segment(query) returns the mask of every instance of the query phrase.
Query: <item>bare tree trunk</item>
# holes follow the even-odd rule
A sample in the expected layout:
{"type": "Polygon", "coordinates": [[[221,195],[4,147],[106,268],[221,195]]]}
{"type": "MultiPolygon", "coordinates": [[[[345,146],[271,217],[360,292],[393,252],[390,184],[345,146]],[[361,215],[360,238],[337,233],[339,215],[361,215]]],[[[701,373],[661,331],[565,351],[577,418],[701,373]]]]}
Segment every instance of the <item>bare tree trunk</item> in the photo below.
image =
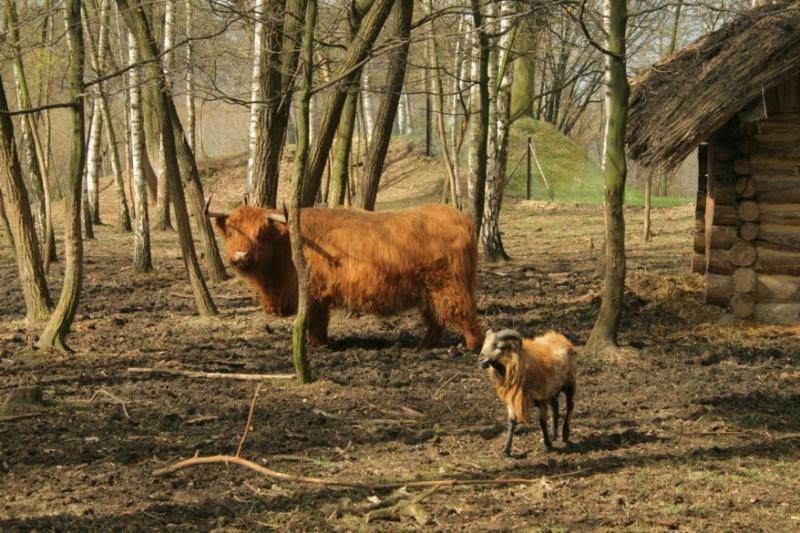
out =
{"type": "Polygon", "coordinates": [[[175,212],[180,244],[190,283],[198,310],[203,315],[216,315],[217,311],[200,270],[191,233],[191,229],[180,177],[179,165],[175,146],[176,134],[183,138],[183,131],[177,132],[173,129],[177,116],[169,86],[159,56],[158,48],[154,41],[146,18],[141,10],[129,8],[127,0],[116,0],[119,9],[136,39],[138,50],[143,59],[152,63],[158,84],[158,89],[154,94],[157,112],[153,115],[158,121],[159,129],[163,132],[161,141],[165,162],[166,177],[170,185],[171,197],[175,212]]]}
{"type": "Polygon", "coordinates": [[[625,64],[627,13],[626,0],[604,0],[604,19],[606,27],[606,49],[612,53],[606,55],[606,103],[607,115],[605,129],[603,168],[606,176],[604,209],[605,213],[605,268],[603,294],[600,311],[585,347],[586,353],[597,353],[617,346],[617,337],[623,309],[623,299],[626,269],[624,208],[624,194],[627,171],[625,152],[625,133],[627,118],[629,89],[625,64]]]}
{"type": "Polygon", "coordinates": [[[8,218],[5,212],[3,195],[2,194],[2,189],[0,189],[0,222],[2,222],[3,229],[7,242],[12,254],[16,260],[17,259],[15,246],[14,239],[8,218]]]}
{"type": "MultiPolygon", "coordinates": [[[[144,164],[146,152],[142,107],[142,95],[140,83],[140,70],[137,66],[128,70],[128,93],[130,125],[129,143],[131,158],[131,170],[132,196],[136,214],[134,233],[133,266],[135,273],[146,273],[152,271],[152,262],[149,219],[147,196],[147,187],[144,164]]],[[[140,61],[135,37],[132,32],[128,30],[127,37],[129,50],[128,65],[133,65],[140,61]]]]}
{"type": "Polygon", "coordinates": [[[480,0],[470,0],[471,13],[478,43],[478,71],[477,82],[478,90],[476,126],[477,130],[471,141],[471,161],[475,163],[471,169],[473,176],[472,180],[474,184],[473,205],[473,218],[475,232],[479,235],[483,217],[487,168],[487,145],[489,130],[489,110],[490,106],[489,95],[489,40],[481,11],[480,0]]]}
{"type": "Polygon", "coordinates": [[[259,116],[265,106],[258,101],[266,94],[261,96],[262,72],[266,55],[263,50],[264,34],[264,0],[254,0],[252,14],[254,21],[251,85],[251,91],[249,113],[248,148],[247,164],[244,188],[245,195],[250,196],[253,186],[253,175],[257,145],[259,134],[259,116]]]}
{"type": "MultiPolygon", "coordinates": [[[[0,211],[8,237],[14,249],[18,265],[20,283],[25,301],[27,328],[33,330],[48,318],[52,304],[50,298],[44,273],[36,234],[14,140],[13,124],[9,115],[0,113],[0,211]]],[[[4,89],[0,79],[0,111],[9,111],[4,89]]]]}
{"type": "Polygon", "coordinates": [[[297,377],[301,383],[308,383],[312,378],[306,351],[306,340],[307,320],[309,309],[309,275],[303,251],[303,241],[301,233],[301,213],[303,189],[302,182],[306,175],[309,144],[309,112],[313,71],[313,36],[317,10],[316,0],[307,0],[304,35],[302,49],[302,57],[304,65],[300,98],[300,111],[297,116],[297,144],[289,225],[292,256],[298,279],[298,309],[295,321],[292,346],[293,356],[297,377]]]}
{"type": "MultiPolygon", "coordinates": [[[[31,116],[25,115],[20,122],[20,127],[22,131],[21,148],[22,161],[27,169],[29,176],[27,187],[30,194],[30,200],[35,210],[35,225],[40,245],[47,242],[46,227],[47,214],[45,204],[45,193],[43,189],[40,168],[41,162],[37,161],[32,128],[36,128],[31,116]]],[[[13,69],[19,108],[26,109],[32,107],[20,46],[19,24],[15,4],[10,0],[5,0],[5,16],[8,28],[8,39],[13,57],[13,69]]]]}
{"type": "MultiPolygon", "coordinates": [[[[95,91],[92,95],[92,114],[90,122],[87,151],[85,177],[85,189],[86,195],[84,205],[88,212],[84,215],[90,226],[94,224],[101,224],[99,209],[99,194],[100,190],[98,182],[99,178],[98,171],[101,163],[100,142],[103,125],[99,101],[100,97],[95,91]]],[[[92,233],[90,227],[87,231],[87,238],[94,238],[92,233]]]]}
{"type": "MultiPolygon", "coordinates": [[[[102,121],[105,125],[106,139],[109,146],[109,153],[117,200],[118,213],[117,222],[118,227],[121,232],[130,232],[132,228],[129,210],[125,193],[124,180],[120,161],[116,135],[104,83],[100,82],[97,86],[97,97],[99,102],[102,121]]],[[[92,68],[98,76],[102,74],[105,68],[105,52],[108,44],[109,0],[101,0],[99,19],[100,29],[96,47],[92,36],[90,25],[86,22],[88,18],[84,7],[84,32],[87,42],[92,44],[91,48],[87,47],[92,68]]]]}
{"type": "MultiPolygon", "coordinates": [[[[510,93],[513,69],[509,68],[508,60],[513,42],[513,33],[509,19],[513,12],[510,2],[505,1],[500,4],[500,20],[498,24],[500,35],[497,58],[491,72],[496,72],[495,81],[492,86],[496,87],[493,109],[494,113],[490,115],[492,133],[489,140],[489,166],[486,185],[486,205],[480,234],[485,256],[489,261],[508,260],[508,256],[504,249],[499,228],[499,219],[506,179],[507,155],[510,113],[510,93]]],[[[490,74],[490,84],[492,79],[490,74]]]]}
{"type": "Polygon", "coordinates": [[[65,261],[64,279],[58,303],[44,328],[39,340],[39,346],[50,347],[65,351],[70,350],[65,342],[73,321],[79,300],[83,274],[83,248],[80,219],[81,187],[85,161],[84,140],[84,107],[83,96],[84,48],[81,24],[81,0],[65,0],[67,43],[69,51],[68,73],[70,101],[73,105],[70,111],[71,137],[70,162],[64,201],[65,227],[64,233],[65,261]]]}
{"type": "MultiPolygon", "coordinates": [[[[446,134],[444,112],[445,112],[444,97],[444,92],[439,63],[436,36],[436,27],[433,18],[431,21],[431,29],[432,37],[428,41],[428,54],[429,60],[434,71],[433,76],[433,81],[435,97],[435,110],[437,118],[436,120],[441,152],[443,161],[448,174],[450,191],[450,199],[453,206],[460,209],[460,200],[457,189],[457,178],[451,156],[446,134]]],[[[432,0],[428,0],[428,6],[429,14],[433,15],[433,4],[432,0]]]]}
{"type": "Polygon", "coordinates": [[[364,128],[365,139],[371,139],[374,131],[374,114],[372,102],[370,71],[367,64],[364,69],[362,75],[360,95],[361,95],[361,105],[363,110],[365,130],[364,128]]]}
{"type": "Polygon", "coordinates": [[[452,151],[453,170],[456,178],[455,183],[455,195],[459,200],[459,208],[463,207],[463,202],[460,175],[460,153],[461,143],[459,139],[464,139],[458,132],[459,127],[460,103],[463,98],[462,89],[463,79],[463,66],[464,62],[463,51],[463,37],[465,21],[463,15],[459,20],[454,61],[454,70],[455,78],[453,81],[453,91],[451,103],[450,130],[450,144],[452,151]]]}
{"type": "Polygon", "coordinates": [[[185,49],[186,53],[186,77],[185,81],[187,125],[186,130],[187,141],[192,152],[196,154],[196,113],[194,97],[194,75],[193,52],[193,45],[191,40],[192,34],[192,23],[193,11],[192,0],[185,0],[185,27],[187,42],[185,49]]]}
{"type": "Polygon", "coordinates": [[[305,0],[287,0],[282,21],[272,18],[265,36],[265,43],[269,43],[269,61],[266,61],[261,73],[261,89],[268,104],[262,108],[259,114],[258,129],[259,133],[256,148],[253,170],[253,187],[251,198],[253,205],[275,207],[277,200],[277,192],[279,179],[280,161],[288,127],[299,48],[297,44],[301,40],[305,7],[305,0]]]}
{"type": "MultiPolygon", "coordinates": [[[[156,207],[155,228],[160,231],[172,230],[170,207],[171,203],[171,190],[166,175],[166,165],[164,155],[159,146],[159,168],[157,184],[157,198],[156,207]]],[[[163,44],[164,55],[162,61],[164,73],[171,92],[172,82],[171,78],[172,72],[172,54],[170,50],[174,42],[174,0],[165,0],[165,10],[163,44]]],[[[158,132],[156,136],[160,137],[163,132],[158,132]]]]}
{"type": "Polygon", "coordinates": [[[357,88],[351,87],[349,91],[341,114],[341,118],[337,129],[330,156],[330,181],[328,199],[328,207],[335,207],[340,205],[344,202],[345,192],[350,176],[352,141],[355,128],[359,92],[357,88]]]}
{"type": "Polygon", "coordinates": [[[361,197],[361,207],[368,210],[374,209],[382,171],[391,136],[393,123],[398,110],[407,66],[411,23],[413,15],[413,0],[398,0],[395,15],[395,34],[393,39],[402,44],[389,55],[386,78],[386,91],[379,105],[374,131],[370,141],[364,164],[364,187],[361,197]]]}
{"type": "Polygon", "coordinates": [[[328,93],[323,106],[322,118],[319,122],[318,135],[311,150],[308,163],[308,173],[303,184],[303,206],[310,206],[314,205],[320,186],[323,173],[341,112],[347,94],[341,89],[349,83],[359,71],[359,65],[368,55],[392,7],[394,0],[375,0],[364,17],[355,37],[342,58],[332,79],[337,81],[328,93]]]}

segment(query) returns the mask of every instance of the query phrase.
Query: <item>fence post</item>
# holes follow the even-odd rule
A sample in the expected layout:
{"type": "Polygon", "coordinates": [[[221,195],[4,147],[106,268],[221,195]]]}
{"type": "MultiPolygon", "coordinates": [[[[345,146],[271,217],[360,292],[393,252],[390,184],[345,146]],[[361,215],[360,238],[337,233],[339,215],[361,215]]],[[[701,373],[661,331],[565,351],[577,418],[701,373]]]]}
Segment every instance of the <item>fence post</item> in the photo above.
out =
{"type": "Polygon", "coordinates": [[[526,172],[526,199],[531,200],[531,138],[529,135],[527,139],[526,152],[527,159],[526,172]]]}

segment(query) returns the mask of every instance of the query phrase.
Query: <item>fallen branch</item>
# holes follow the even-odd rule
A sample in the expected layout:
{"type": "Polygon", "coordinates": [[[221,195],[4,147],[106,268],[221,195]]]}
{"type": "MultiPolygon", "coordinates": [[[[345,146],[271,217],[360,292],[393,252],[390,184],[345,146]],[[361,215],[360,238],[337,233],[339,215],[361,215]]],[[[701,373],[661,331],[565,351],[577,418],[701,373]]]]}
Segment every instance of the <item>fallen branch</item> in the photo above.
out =
{"type": "Polygon", "coordinates": [[[236,453],[236,457],[240,457],[243,446],[247,435],[251,429],[251,425],[255,407],[256,401],[259,393],[261,389],[261,383],[258,383],[253,394],[249,409],[248,415],[244,429],[236,453]]]}
{"type": "Polygon", "coordinates": [[[232,373],[193,371],[177,369],[140,367],[128,367],[127,373],[153,374],[174,375],[194,378],[211,379],[227,379],[253,381],[276,379],[294,379],[296,374],[254,374],[232,373]]]}
{"type": "MultiPolygon", "coordinates": [[[[215,300],[232,301],[240,301],[253,300],[255,296],[235,296],[217,295],[213,297],[215,300]]],[[[180,299],[188,299],[192,300],[196,297],[191,294],[186,294],[171,292],[169,296],[180,299]]]]}
{"type": "Polygon", "coordinates": [[[22,419],[38,417],[46,413],[42,411],[40,412],[36,412],[24,413],[13,415],[0,416],[0,423],[14,421],[22,419]]]}
{"type": "MultiPolygon", "coordinates": [[[[227,464],[234,463],[257,472],[269,478],[292,482],[335,487],[376,490],[396,489],[402,487],[445,487],[468,486],[491,486],[540,483],[541,478],[507,478],[485,479],[453,479],[408,481],[377,483],[368,483],[328,479],[295,475],[276,471],[243,458],[227,455],[200,456],[180,461],[172,465],[152,471],[154,476],[161,476],[173,473],[191,466],[206,464],[221,463],[227,464]]],[[[576,475],[586,470],[580,469],[572,472],[548,476],[551,479],[576,475]]]]}
{"type": "Polygon", "coordinates": [[[89,400],[89,403],[92,403],[101,394],[107,397],[114,403],[121,405],[122,410],[125,417],[130,421],[133,421],[129,414],[126,407],[127,402],[123,400],[111,393],[101,388],[95,392],[89,400]]]}

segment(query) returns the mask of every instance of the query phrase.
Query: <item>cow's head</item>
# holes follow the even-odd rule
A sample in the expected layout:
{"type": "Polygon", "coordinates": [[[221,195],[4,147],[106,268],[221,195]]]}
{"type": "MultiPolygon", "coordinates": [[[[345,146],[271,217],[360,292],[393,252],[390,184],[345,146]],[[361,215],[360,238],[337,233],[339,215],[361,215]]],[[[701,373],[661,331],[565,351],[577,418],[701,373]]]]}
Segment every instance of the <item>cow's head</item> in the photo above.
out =
{"type": "Polygon", "coordinates": [[[483,346],[480,355],[479,365],[484,369],[493,368],[502,379],[505,376],[506,370],[509,366],[517,364],[519,360],[519,354],[522,348],[522,335],[515,330],[505,329],[495,333],[491,330],[487,331],[483,346]]]}
{"type": "Polygon", "coordinates": [[[256,265],[262,265],[270,262],[279,240],[288,236],[287,216],[273,211],[242,205],[229,214],[225,213],[209,212],[206,205],[206,216],[214,219],[216,230],[226,240],[226,254],[232,267],[243,272],[251,271],[256,265]]]}

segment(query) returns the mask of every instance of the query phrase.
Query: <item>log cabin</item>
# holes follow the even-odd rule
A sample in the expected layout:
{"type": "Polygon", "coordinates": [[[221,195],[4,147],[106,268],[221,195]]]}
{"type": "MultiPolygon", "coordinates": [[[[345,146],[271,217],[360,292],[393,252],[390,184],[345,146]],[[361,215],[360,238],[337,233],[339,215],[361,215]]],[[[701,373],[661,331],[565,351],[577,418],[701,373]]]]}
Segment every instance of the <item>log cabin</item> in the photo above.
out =
{"type": "Polygon", "coordinates": [[[768,323],[800,323],[800,1],[781,1],[755,8],[649,68],[632,82],[627,139],[628,155],[649,171],[673,169],[694,153],[698,159],[698,184],[691,269],[705,278],[705,302],[728,308],[736,317],[768,323]]]}

